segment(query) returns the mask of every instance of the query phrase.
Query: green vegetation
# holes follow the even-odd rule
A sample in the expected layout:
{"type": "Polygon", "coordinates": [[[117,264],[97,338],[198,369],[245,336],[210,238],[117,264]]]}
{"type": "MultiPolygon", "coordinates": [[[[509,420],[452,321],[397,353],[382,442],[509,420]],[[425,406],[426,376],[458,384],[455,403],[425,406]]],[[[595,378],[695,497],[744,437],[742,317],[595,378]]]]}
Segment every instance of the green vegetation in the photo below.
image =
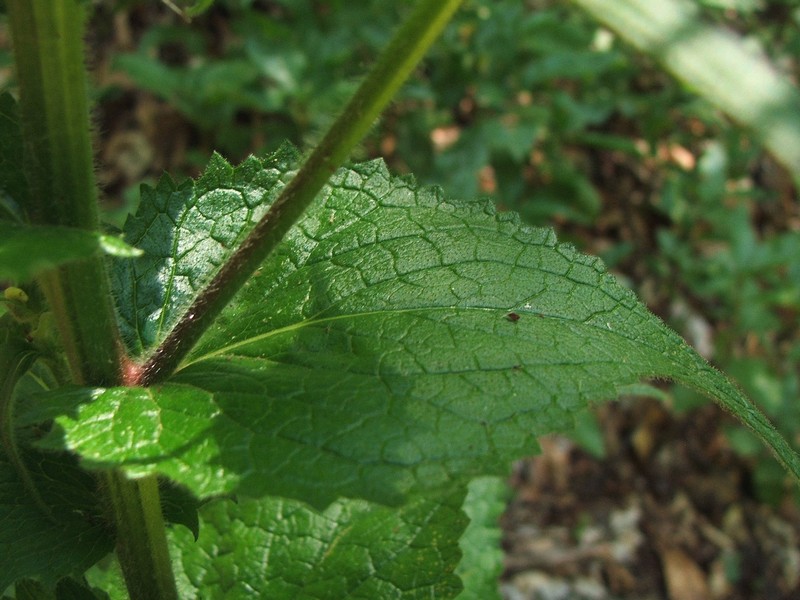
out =
{"type": "MultiPolygon", "coordinates": [[[[800,458],[784,439],[796,439],[799,282],[797,212],[785,195],[798,175],[799,94],[759,56],[751,57],[759,95],[745,96],[729,68],[743,60],[744,40],[721,34],[714,21],[727,21],[772,40],[778,62],[793,53],[796,40],[748,3],[707,3],[704,21],[687,2],[614,1],[577,0],[575,6],[542,2],[467,2],[446,25],[459,2],[424,1],[414,10],[379,2],[257,3],[244,0],[197,3],[193,25],[167,20],[147,28],[135,50],[115,57],[114,68],[182,113],[198,136],[195,165],[208,162],[199,178],[176,182],[167,174],[146,188],[118,238],[100,230],[90,144],[88,88],[81,58],[86,3],[76,0],[6,0],[20,97],[0,97],[0,275],[6,283],[0,310],[0,519],[0,590],[19,598],[126,597],[491,598],[500,564],[495,524],[505,493],[500,480],[513,460],[533,451],[537,435],[569,429],[593,402],[613,399],[656,377],[679,382],[672,398],[682,406],[711,397],[751,428],[730,433],[739,450],[761,456],[767,446],[795,479],[800,476],[800,458]],[[689,337],[708,321],[720,332],[712,345],[700,344],[780,426],[781,436],[735,384],[709,365],[607,271],[604,263],[560,242],[543,223],[557,224],[566,238],[580,244],[609,202],[661,224],[641,236],[623,222],[609,228],[623,239],[596,249],[689,337]],[[365,134],[357,158],[385,155],[387,160],[341,165],[365,134]],[[231,33],[211,51],[210,39],[222,16],[231,33]],[[397,90],[441,31],[441,37],[408,85],[397,90]],[[592,153],[604,155],[608,172],[586,172],[592,153]],[[612,32],[617,29],[656,61],[637,54],[612,32]],[[757,185],[756,168],[773,173],[776,185],[757,185]],[[762,154],[759,143],[770,149],[785,171],[762,154]],[[376,61],[397,22],[406,22],[376,61]],[[731,44],[720,57],[709,40],[731,44]],[[522,215],[497,210],[482,194],[522,215]],[[692,39],[693,68],[682,61],[692,39]],[[655,63],[687,82],[675,84],[655,63]],[[720,110],[748,127],[731,127],[720,110]],[[367,131],[391,99],[379,125],[367,131]]],[[[766,497],[779,498],[789,478],[770,458],[759,461],[758,487],[766,497]]],[[[121,93],[114,83],[94,93],[104,103],[121,93]]]]}

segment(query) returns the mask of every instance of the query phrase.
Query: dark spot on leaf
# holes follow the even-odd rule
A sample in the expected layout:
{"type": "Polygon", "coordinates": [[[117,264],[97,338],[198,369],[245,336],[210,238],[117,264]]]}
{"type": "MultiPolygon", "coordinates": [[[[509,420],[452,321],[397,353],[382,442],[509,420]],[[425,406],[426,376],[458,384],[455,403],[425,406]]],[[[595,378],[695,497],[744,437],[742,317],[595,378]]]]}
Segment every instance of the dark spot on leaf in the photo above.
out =
{"type": "Polygon", "coordinates": [[[520,319],[520,315],[514,312],[509,312],[506,316],[507,320],[513,323],[515,323],[520,319]]]}

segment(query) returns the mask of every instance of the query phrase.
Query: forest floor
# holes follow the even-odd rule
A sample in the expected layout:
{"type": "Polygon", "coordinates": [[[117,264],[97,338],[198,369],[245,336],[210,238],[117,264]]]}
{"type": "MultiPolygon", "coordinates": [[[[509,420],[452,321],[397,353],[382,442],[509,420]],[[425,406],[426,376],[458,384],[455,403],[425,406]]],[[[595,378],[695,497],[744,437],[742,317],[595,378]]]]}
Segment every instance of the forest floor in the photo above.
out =
{"type": "Polygon", "coordinates": [[[512,480],[514,496],[502,520],[506,561],[502,590],[507,600],[704,600],[787,600],[800,598],[800,512],[793,502],[776,508],[760,503],[754,497],[750,465],[731,450],[722,426],[732,420],[713,404],[676,416],[657,400],[626,400],[602,406],[597,412],[605,437],[606,457],[598,460],[562,436],[541,439],[542,454],[517,463],[512,480]]]}

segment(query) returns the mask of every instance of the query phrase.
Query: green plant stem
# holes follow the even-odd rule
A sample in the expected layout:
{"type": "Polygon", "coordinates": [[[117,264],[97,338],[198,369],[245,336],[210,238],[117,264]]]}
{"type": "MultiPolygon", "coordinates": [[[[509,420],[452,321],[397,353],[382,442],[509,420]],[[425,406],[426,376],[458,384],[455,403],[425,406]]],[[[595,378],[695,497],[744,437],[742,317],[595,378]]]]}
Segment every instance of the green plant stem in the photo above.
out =
{"type": "MultiPolygon", "coordinates": [[[[24,144],[23,164],[30,191],[30,202],[22,208],[33,223],[59,225],[94,230],[98,229],[97,200],[89,119],[88,86],[84,67],[83,44],[85,15],[84,2],[77,0],[7,0],[20,92],[20,113],[24,144]]],[[[74,380],[78,383],[111,384],[119,378],[119,345],[104,265],[100,256],[47,272],[39,280],[55,318],[74,380]]]]}
{"type": "Polygon", "coordinates": [[[152,568],[159,565],[171,565],[166,540],[160,542],[165,533],[157,479],[154,475],[133,482],[117,471],[110,471],[106,476],[107,494],[111,500],[117,531],[117,552],[131,600],[147,600],[152,599],[165,600],[178,598],[175,582],[170,568],[152,568]]]}
{"type": "Polygon", "coordinates": [[[148,385],[168,377],[228,303],[301,216],[334,172],[346,159],[354,146],[360,141],[435,40],[460,4],[462,0],[421,0],[393,37],[364,81],[325,136],[251,233],[201,293],[162,343],[143,365],[137,384],[148,385]]]}
{"type": "MultiPolygon", "coordinates": [[[[29,219],[34,223],[70,226],[94,231],[98,229],[97,198],[89,120],[88,84],[84,66],[83,45],[87,2],[80,0],[6,0],[20,91],[20,113],[24,142],[24,169],[30,188],[30,201],[24,208],[29,219]]],[[[98,256],[47,272],[39,280],[59,328],[60,337],[74,382],[91,385],[117,385],[121,379],[122,352],[103,259],[98,256]]],[[[106,473],[106,487],[117,530],[117,544],[121,567],[133,599],[177,599],[156,480],[152,478],[136,482],[128,481],[120,471],[106,473]]]]}

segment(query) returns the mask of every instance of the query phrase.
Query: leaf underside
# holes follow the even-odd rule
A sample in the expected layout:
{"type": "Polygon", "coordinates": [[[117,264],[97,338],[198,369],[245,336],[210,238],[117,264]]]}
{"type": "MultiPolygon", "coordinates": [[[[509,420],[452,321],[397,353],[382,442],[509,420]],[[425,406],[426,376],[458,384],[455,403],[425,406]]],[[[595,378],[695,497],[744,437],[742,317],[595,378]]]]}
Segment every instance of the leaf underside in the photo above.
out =
{"type": "MultiPolygon", "coordinates": [[[[420,188],[410,179],[392,178],[381,161],[338,171],[310,210],[231,303],[170,380],[153,388],[77,389],[47,401],[69,407],[49,445],[74,449],[91,468],[121,467],[133,476],[160,472],[202,497],[232,492],[253,497],[276,494],[322,507],[342,496],[398,505],[411,495],[452,489],[479,475],[506,473],[510,460],[533,451],[537,435],[569,427],[574,413],[591,402],[615,397],[623,386],[649,378],[672,378],[713,396],[769,441],[795,473],[800,473],[797,459],[767,421],[730,382],[714,370],[609,275],[600,261],[557,243],[551,230],[525,227],[514,214],[496,212],[487,202],[447,201],[437,189],[420,188]]],[[[235,169],[216,156],[200,181],[177,186],[166,180],[144,195],[141,210],[127,225],[127,242],[147,251],[146,257],[116,263],[114,281],[121,320],[131,352],[146,357],[290,177],[285,154],[263,162],[254,158],[235,169]]]]}

